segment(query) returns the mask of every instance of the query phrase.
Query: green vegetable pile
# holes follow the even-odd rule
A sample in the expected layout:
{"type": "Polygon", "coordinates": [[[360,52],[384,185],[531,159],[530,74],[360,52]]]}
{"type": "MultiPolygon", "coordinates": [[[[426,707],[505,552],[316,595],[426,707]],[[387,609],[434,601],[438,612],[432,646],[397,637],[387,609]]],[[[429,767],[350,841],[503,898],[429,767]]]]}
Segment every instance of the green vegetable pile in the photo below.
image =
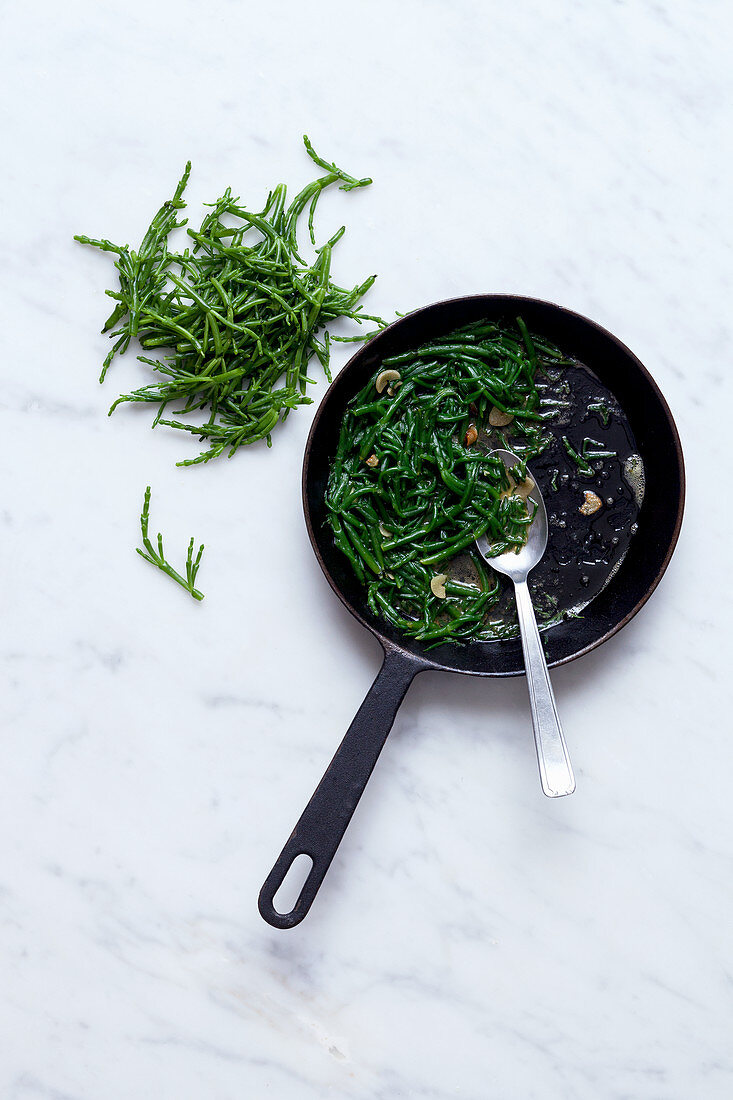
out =
{"type": "Polygon", "coordinates": [[[488,640],[512,632],[503,621],[490,617],[500,595],[499,581],[474,548],[475,539],[486,534],[498,553],[523,545],[532,515],[515,489],[526,480],[526,462],[545,448],[549,439],[542,423],[554,414],[543,408],[535,379],[538,372],[566,361],[558,349],[530,334],[520,317],[514,327],[481,320],[412,351],[383,360],[376,374],[347,407],[328,483],[326,500],[335,541],[367,589],[368,605],[411,637],[435,645],[445,641],[488,640]],[[509,475],[500,459],[488,455],[478,436],[482,429],[495,430],[493,446],[507,446],[522,459],[509,475]],[[452,562],[461,552],[471,558],[473,580],[451,576],[452,562]],[[509,423],[503,430],[491,429],[490,419],[509,423]],[[504,431],[512,433],[509,445],[504,440],[504,431]]]}
{"type": "MultiPolygon", "coordinates": [[[[161,359],[137,357],[156,376],[154,381],[116,399],[109,412],[126,401],[157,405],[153,428],[159,423],[197,436],[208,445],[200,455],[177,463],[184,466],[206,461],[266,437],[269,445],[271,431],[298,405],[311,402],[305,395],[310,360],[316,356],[329,379],[330,338],[325,326],[341,317],[385,325],[381,319],[364,313],[358,303],[377,277],[373,275],[349,291],[333,284],[330,277],[332,250],[345,231],[343,227],[317,249],[314,263],[308,264],[300,255],[297,237],[298,222],[307,209],[310,240],[315,247],[313,218],[321,192],[336,182],[346,191],[369,185],[372,180],[354,178],[318,156],[307,137],[303,137],[308,155],[326,173],[310,183],[286,206],[286,185],[275,186],[260,213],[250,213],[228,189],[213,205],[197,230],[187,229],[192,244],[179,253],[168,249],[169,234],[188,222],[177,219],[191,167],[189,162],[172,198],[163,204],[151,223],[138,250],[79,235],[75,239],[116,255],[120,290],[107,292],[118,304],[102,328],[116,340],[103,365],[102,382],[115,355],[125,352],[134,337],[147,352],[163,353],[161,359]],[[206,415],[195,424],[176,417],[202,412],[206,415]],[[173,403],[175,419],[164,419],[164,412],[173,403]]],[[[364,340],[372,333],[346,339],[364,340]]]]}

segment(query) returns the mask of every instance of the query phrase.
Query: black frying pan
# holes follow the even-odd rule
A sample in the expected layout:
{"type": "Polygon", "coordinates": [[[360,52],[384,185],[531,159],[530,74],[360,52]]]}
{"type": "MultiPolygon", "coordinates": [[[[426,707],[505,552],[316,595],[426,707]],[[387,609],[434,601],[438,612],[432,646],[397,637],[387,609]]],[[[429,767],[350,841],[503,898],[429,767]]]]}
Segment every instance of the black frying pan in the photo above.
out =
{"type": "Polygon", "coordinates": [[[649,373],[627,347],[600,326],[560,306],[533,299],[503,295],[479,295],[440,302],[419,310],[392,324],[357,352],[328,389],[314,420],[306,447],[303,472],[303,503],[309,538],[327,580],[346,608],[381,641],[385,662],[324,775],[261,889],[258,906],[263,919],[277,928],[293,927],[307,914],[371,774],[410,683],[416,674],[429,668],[485,676],[510,676],[525,672],[520,639],[458,645],[449,643],[427,651],[420,642],[404,637],[394,626],[374,616],[367,606],[364,591],[341,552],[334,545],[324,503],[326,483],[346,405],[385,357],[398,354],[476,320],[521,316],[530,327],[591,368],[616,397],[628,419],[645,467],[646,490],[635,534],[619,571],[579,617],[555,625],[544,634],[549,666],[566,663],[597,647],[628,623],[653,592],[666,569],[678,537],[684,505],[684,465],[678,434],[667,404],[649,373]],[[273,900],[296,856],[308,854],[314,862],[294,907],[286,915],[275,911],[273,900]]]}

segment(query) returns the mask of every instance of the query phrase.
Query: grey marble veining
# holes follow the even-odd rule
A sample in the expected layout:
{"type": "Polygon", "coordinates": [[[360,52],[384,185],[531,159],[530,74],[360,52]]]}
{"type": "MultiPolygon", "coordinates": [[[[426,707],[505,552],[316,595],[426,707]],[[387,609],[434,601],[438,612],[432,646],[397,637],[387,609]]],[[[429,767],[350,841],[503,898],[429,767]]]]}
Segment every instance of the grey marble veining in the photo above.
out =
{"type": "Polygon", "coordinates": [[[716,471],[727,466],[731,403],[732,11],[727,3],[436,2],[248,5],[72,1],[62,12],[44,2],[7,9],[0,51],[3,80],[3,318],[0,703],[0,1096],[9,1100],[260,1100],[450,1100],[727,1100],[733,1090],[731,914],[733,871],[730,796],[730,512],[716,471]],[[579,785],[571,799],[550,802],[539,792],[524,684],[422,674],[411,688],[371,782],[307,921],[288,933],[268,928],[255,910],[259,887],[378,669],[379,649],[333,598],[311,553],[300,514],[299,469],[314,405],[293,415],[273,443],[199,469],[174,467],[197,444],[150,428],[146,410],[106,410],[140,376],[130,354],[98,385],[112,261],[71,241],[77,231],[134,244],[191,157],[190,214],[229,185],[254,204],[281,178],[299,187],[311,171],[299,140],[305,130],[323,154],[376,182],[365,191],[325,196],[318,218],[323,235],[346,223],[333,274],[343,284],[379,272],[368,306],[386,316],[456,294],[500,290],[550,298],[602,322],[639,354],[662,388],[680,425],[690,482],[682,541],[658,593],[619,637],[553,677],[579,785]],[[144,485],[153,484],[152,524],[181,555],[192,533],[205,543],[199,606],[134,555],[144,485]]]}

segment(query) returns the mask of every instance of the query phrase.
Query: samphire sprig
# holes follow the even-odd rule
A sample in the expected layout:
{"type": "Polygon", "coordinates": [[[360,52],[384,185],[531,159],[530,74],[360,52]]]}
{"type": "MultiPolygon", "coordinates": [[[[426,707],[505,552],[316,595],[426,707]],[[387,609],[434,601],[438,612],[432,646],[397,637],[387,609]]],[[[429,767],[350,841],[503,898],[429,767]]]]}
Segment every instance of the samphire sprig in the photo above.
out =
{"type": "Polygon", "coordinates": [[[201,544],[194,560],[194,537],[190,539],[187,556],[185,577],[172,567],[165,557],[163,546],[162,534],[158,533],[156,549],[149,537],[148,529],[149,521],[149,509],[151,493],[151,487],[147,486],[145,491],[143,507],[140,519],[141,523],[141,538],[145,549],[136,548],[136,552],[147,561],[165,573],[190,593],[193,598],[199,601],[204,600],[204,594],[195,587],[196,579],[205,545],[201,544]]]}
{"type": "Polygon", "coordinates": [[[501,583],[475,550],[475,539],[487,535],[497,554],[523,546],[533,515],[523,500],[527,462],[548,444],[546,422],[554,414],[543,408],[535,374],[566,362],[560,350],[530,333],[520,317],[513,323],[479,321],[409,351],[382,360],[372,378],[350,402],[345,413],[327,487],[326,500],[334,541],[365,588],[369,608],[410,636],[431,645],[496,638],[515,631],[496,616],[501,583]],[[486,452],[495,447],[508,447],[520,457],[520,466],[507,471],[499,458],[486,452]],[[453,569],[459,556],[469,568],[453,569]]]}
{"type": "Polygon", "coordinates": [[[178,252],[168,249],[168,237],[188,222],[177,215],[185,206],[183,195],[191,168],[189,161],[174,194],[157,212],[137,250],[81,235],[74,239],[115,254],[120,289],[105,292],[118,303],[102,329],[115,341],[103,363],[102,382],[116,354],[125,352],[135,337],[144,351],[159,354],[161,359],[142,355],[137,359],[156,377],[152,382],[117,398],[109,413],[123,403],[151,403],[157,407],[152,427],[161,424],[198,436],[207,446],[197,457],[184,459],[178,466],[206,462],[226,451],[230,457],[242,446],[266,438],[294,407],[311,402],[305,395],[309,364],[315,356],[329,378],[330,340],[368,339],[372,331],[355,337],[330,336],[327,326],[340,317],[385,326],[382,319],[364,312],[359,302],[377,277],[373,275],[348,290],[331,281],[332,251],[346,229],[342,227],[317,249],[312,264],[302,258],[297,237],[298,223],[306,210],[310,242],[315,246],[314,215],[321,192],[337,182],[345,192],[371,184],[371,178],[357,179],[319,156],[304,136],[307,154],[325,173],[304,187],[288,205],[286,185],[280,184],[270,192],[261,212],[249,212],[229,188],[211,205],[198,230],[188,228],[189,246],[178,252]],[[204,412],[195,423],[178,417],[204,412]],[[172,418],[163,415],[172,404],[172,418]]]}

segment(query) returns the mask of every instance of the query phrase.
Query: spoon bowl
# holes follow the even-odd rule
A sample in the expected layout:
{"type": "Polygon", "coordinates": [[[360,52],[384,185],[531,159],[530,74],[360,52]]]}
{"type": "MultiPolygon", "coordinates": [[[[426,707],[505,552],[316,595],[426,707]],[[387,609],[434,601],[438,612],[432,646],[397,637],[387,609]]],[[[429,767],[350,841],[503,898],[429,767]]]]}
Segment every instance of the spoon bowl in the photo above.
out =
{"type": "MultiPolygon", "coordinates": [[[[477,546],[484,560],[496,570],[514,579],[526,579],[527,574],[539,563],[546,550],[548,538],[548,521],[544,500],[535,480],[528,469],[526,474],[532,481],[532,487],[527,496],[527,502],[535,503],[536,507],[532,522],[529,526],[526,543],[517,551],[509,551],[500,555],[492,556],[492,545],[485,535],[477,538],[477,546]]],[[[520,463],[520,459],[510,451],[496,448],[489,453],[501,459],[505,466],[509,468],[520,463]]]]}

